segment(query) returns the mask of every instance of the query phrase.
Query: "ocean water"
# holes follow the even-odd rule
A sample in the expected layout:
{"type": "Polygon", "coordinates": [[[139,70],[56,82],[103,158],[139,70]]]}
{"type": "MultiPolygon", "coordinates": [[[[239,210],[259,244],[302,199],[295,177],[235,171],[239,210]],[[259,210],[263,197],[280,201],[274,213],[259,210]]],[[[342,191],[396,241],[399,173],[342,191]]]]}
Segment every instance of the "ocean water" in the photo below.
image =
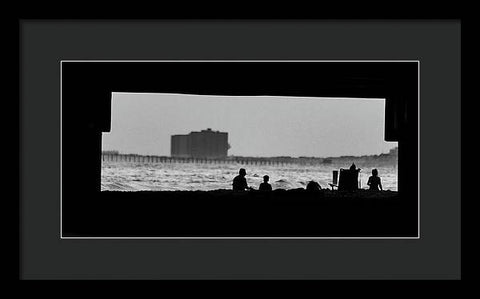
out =
{"type": "MultiPolygon", "coordinates": [[[[202,190],[231,189],[232,180],[237,175],[240,168],[245,168],[247,172],[246,178],[248,185],[257,189],[263,179],[263,175],[268,175],[273,189],[287,189],[304,188],[309,181],[313,180],[318,182],[322,188],[331,188],[328,184],[332,183],[333,171],[342,168],[349,168],[350,165],[329,164],[315,165],[258,165],[224,164],[182,163],[151,163],[103,161],[101,171],[101,191],[162,191],[185,190],[202,190]]],[[[367,182],[373,168],[377,168],[382,181],[383,189],[397,191],[397,165],[384,165],[380,166],[356,164],[358,168],[362,169],[359,174],[359,188],[368,189],[367,182]]]]}

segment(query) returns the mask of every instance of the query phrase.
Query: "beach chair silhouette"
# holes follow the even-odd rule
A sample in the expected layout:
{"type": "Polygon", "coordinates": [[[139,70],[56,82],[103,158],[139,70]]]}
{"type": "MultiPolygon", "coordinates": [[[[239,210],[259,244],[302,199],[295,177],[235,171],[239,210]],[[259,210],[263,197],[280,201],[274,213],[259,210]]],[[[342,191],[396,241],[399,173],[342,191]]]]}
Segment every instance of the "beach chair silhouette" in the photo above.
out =
{"type": "Polygon", "coordinates": [[[329,183],[330,187],[331,185],[331,187],[333,191],[336,186],[338,189],[338,170],[333,170],[332,174],[333,178],[332,179],[332,183],[329,183]]]}
{"type": "Polygon", "coordinates": [[[358,190],[358,177],[359,171],[358,169],[354,170],[346,169],[340,169],[339,177],[338,182],[338,190],[347,191],[353,191],[358,190]]]}

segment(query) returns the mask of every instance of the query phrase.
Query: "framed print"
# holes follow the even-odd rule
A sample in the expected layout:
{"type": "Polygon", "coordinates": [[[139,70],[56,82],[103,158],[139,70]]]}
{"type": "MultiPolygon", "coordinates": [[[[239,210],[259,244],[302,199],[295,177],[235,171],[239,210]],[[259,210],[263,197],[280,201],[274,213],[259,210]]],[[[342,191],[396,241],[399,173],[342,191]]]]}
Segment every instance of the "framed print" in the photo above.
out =
{"type": "Polygon", "coordinates": [[[401,20],[315,19],[302,20],[254,19],[131,20],[21,19],[19,23],[20,157],[20,278],[27,279],[433,279],[458,280],[461,276],[461,129],[462,19],[401,20]]]}

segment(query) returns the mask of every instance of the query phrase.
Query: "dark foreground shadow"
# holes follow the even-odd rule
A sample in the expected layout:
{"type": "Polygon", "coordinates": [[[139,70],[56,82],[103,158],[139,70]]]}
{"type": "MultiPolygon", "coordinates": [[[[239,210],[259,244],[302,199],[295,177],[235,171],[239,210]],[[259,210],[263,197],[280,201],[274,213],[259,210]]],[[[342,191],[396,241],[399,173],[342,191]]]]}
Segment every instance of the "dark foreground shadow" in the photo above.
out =
{"type": "Polygon", "coordinates": [[[103,237],[334,237],[417,237],[417,206],[402,201],[397,192],[389,191],[372,192],[365,190],[354,192],[324,190],[315,192],[310,192],[303,189],[294,190],[275,190],[271,192],[252,191],[238,192],[227,190],[205,191],[123,192],[101,192],[80,204],[63,206],[63,237],[103,237]]]}

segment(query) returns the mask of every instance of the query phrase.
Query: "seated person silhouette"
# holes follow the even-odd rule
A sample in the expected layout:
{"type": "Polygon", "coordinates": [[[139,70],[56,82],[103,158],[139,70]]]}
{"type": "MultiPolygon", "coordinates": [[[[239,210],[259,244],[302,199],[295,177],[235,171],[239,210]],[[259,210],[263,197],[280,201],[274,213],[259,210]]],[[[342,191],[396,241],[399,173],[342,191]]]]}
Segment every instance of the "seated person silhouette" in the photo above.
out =
{"type": "Polygon", "coordinates": [[[266,175],[263,177],[264,181],[264,182],[260,184],[259,189],[261,191],[272,191],[272,186],[268,183],[269,179],[269,177],[270,176],[266,175]]]}
{"type": "Polygon", "coordinates": [[[306,189],[308,191],[320,191],[322,189],[319,183],[315,181],[311,180],[313,181],[311,181],[307,184],[306,189]]]}
{"type": "Polygon", "coordinates": [[[382,190],[383,190],[380,177],[378,175],[378,171],[377,169],[373,169],[372,172],[372,176],[370,176],[368,180],[367,185],[369,185],[369,190],[377,191],[382,190]]]}
{"type": "Polygon", "coordinates": [[[353,162],[349,169],[340,169],[338,185],[338,190],[343,191],[354,191],[358,190],[358,176],[361,169],[360,168],[356,168],[356,166],[353,162]]]}
{"type": "Polygon", "coordinates": [[[246,191],[244,190],[249,189],[251,190],[253,188],[248,187],[247,182],[245,177],[246,175],[246,170],[243,168],[242,167],[239,171],[239,175],[236,176],[233,180],[233,184],[232,184],[234,192],[235,191],[246,191]]]}
{"type": "Polygon", "coordinates": [[[358,172],[362,169],[359,168],[357,169],[355,164],[353,162],[352,165],[350,167],[350,171],[356,171],[358,172]]]}

